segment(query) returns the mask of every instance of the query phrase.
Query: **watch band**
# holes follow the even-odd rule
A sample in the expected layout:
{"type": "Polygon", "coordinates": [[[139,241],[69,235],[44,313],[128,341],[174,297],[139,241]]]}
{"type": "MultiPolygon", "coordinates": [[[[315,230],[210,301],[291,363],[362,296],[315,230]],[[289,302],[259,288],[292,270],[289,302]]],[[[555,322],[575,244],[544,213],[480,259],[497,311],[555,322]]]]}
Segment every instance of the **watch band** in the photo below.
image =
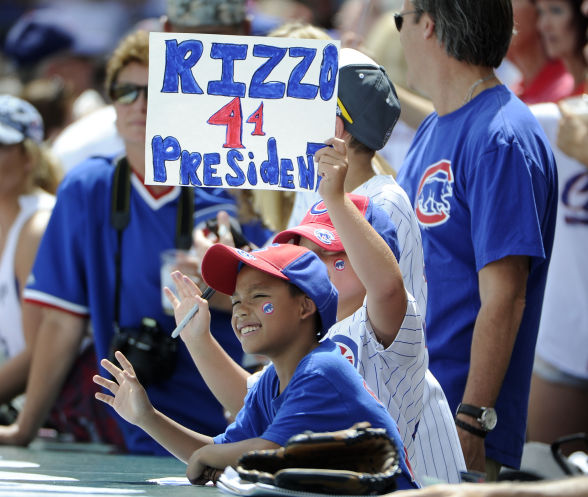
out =
{"type": "Polygon", "coordinates": [[[487,431],[477,428],[469,424],[464,422],[457,418],[455,418],[455,425],[481,438],[485,438],[488,433],[487,431]]]}
{"type": "Polygon", "coordinates": [[[477,419],[480,418],[483,412],[483,409],[469,404],[460,403],[456,411],[456,414],[463,414],[477,419]]]}

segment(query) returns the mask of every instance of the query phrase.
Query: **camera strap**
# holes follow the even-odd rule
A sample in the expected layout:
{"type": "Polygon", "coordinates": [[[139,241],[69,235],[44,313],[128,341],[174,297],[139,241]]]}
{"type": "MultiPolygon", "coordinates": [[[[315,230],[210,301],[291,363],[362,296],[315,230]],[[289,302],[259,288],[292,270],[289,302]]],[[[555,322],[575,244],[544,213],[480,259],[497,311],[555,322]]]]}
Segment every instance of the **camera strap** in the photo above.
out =
{"type": "MultiPolygon", "coordinates": [[[[110,223],[117,232],[117,239],[118,249],[114,256],[115,260],[114,325],[116,334],[120,331],[119,323],[120,313],[120,294],[122,275],[121,267],[122,259],[122,234],[130,219],[130,195],[131,191],[130,166],[126,157],[121,157],[116,162],[113,180],[111,203],[110,223]]],[[[176,219],[176,226],[175,247],[181,249],[188,250],[192,244],[192,234],[194,214],[194,193],[190,187],[181,187],[181,190],[176,219]]]]}

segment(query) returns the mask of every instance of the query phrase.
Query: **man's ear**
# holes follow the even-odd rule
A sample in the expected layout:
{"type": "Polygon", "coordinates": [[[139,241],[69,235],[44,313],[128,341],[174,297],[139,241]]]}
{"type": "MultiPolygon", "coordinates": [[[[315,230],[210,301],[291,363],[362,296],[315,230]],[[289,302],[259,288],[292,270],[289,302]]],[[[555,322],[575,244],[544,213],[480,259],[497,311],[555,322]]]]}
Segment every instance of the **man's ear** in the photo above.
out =
{"type": "Polygon", "coordinates": [[[301,304],[301,319],[305,319],[309,317],[318,312],[316,305],[312,299],[305,294],[301,304]]]}
{"type": "Polygon", "coordinates": [[[425,12],[426,13],[420,14],[425,17],[424,30],[423,36],[426,39],[437,36],[435,34],[435,23],[434,21],[429,14],[425,12]]]}

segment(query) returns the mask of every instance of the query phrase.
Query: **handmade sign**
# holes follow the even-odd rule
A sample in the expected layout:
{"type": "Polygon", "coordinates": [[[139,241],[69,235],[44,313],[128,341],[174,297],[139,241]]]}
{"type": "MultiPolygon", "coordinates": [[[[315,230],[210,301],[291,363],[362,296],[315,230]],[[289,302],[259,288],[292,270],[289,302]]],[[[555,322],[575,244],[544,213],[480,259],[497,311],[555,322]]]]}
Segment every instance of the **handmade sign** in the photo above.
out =
{"type": "Polygon", "coordinates": [[[168,33],[150,33],[150,42],[148,103],[146,137],[146,184],[312,191],[317,188],[317,169],[312,156],[335,131],[339,41],[168,33]]]}

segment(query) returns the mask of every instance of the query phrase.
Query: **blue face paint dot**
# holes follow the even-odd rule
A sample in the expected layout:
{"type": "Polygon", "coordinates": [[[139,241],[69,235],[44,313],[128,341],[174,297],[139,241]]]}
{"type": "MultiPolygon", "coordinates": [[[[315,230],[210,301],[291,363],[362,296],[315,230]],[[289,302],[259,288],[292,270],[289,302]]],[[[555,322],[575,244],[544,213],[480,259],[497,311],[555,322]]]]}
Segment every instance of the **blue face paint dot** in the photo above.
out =
{"type": "Polygon", "coordinates": [[[266,303],[264,303],[262,307],[264,313],[266,314],[270,314],[274,312],[274,307],[272,303],[268,302],[266,303]]]}
{"type": "Polygon", "coordinates": [[[254,157],[254,154],[252,152],[248,152],[248,156],[250,160],[251,158],[251,161],[254,157]]]}

